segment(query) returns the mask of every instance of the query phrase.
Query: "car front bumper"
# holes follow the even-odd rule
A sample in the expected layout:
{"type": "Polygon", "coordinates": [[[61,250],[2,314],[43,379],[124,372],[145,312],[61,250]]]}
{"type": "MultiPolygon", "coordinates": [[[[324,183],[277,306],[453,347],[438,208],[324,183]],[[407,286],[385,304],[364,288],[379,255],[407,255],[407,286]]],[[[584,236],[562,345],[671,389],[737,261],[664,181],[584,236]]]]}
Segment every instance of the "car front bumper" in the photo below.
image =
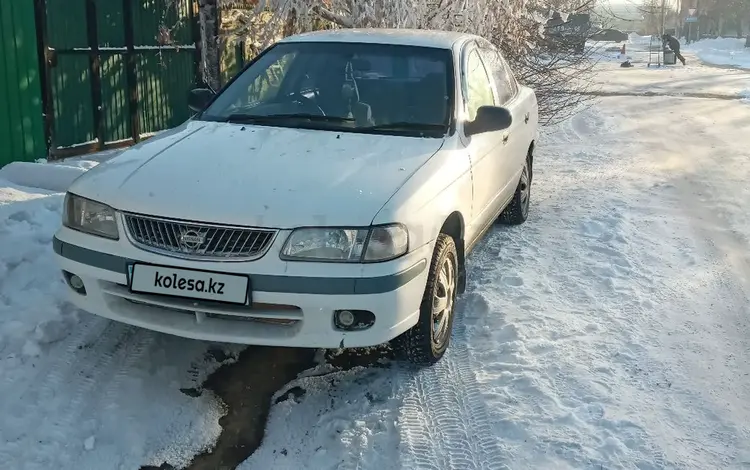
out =
{"type": "Polygon", "coordinates": [[[62,270],[80,277],[87,292],[83,295],[69,288],[71,302],[82,310],[117,321],[173,335],[202,340],[257,345],[326,348],[374,346],[395,338],[416,324],[428,273],[433,244],[425,245],[398,259],[389,262],[363,265],[331,263],[285,262],[277,256],[286,233],[282,232],[269,251],[260,259],[248,262],[215,262],[186,260],[145,251],[134,246],[124,237],[115,241],[80,233],[64,227],[56,235],[53,242],[56,258],[62,270]],[[134,262],[188,269],[249,275],[252,301],[249,305],[231,305],[214,302],[131,292],[128,286],[128,266],[134,262]],[[374,313],[375,321],[371,328],[355,331],[344,331],[336,328],[333,319],[335,310],[362,310],[374,313]]]}

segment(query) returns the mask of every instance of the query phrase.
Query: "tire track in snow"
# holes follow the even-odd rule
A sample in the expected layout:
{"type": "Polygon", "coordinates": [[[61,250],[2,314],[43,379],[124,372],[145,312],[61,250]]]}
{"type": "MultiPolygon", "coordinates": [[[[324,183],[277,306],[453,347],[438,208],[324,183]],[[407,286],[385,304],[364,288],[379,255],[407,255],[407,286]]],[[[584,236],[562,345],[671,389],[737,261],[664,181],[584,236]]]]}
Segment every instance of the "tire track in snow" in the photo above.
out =
{"type": "MultiPolygon", "coordinates": [[[[94,322],[83,320],[74,327],[74,333],[67,337],[65,341],[68,346],[61,354],[54,354],[55,359],[51,361],[39,361],[40,367],[34,366],[36,373],[33,379],[24,384],[20,384],[15,380],[12,388],[16,393],[4,396],[2,402],[5,407],[14,407],[19,403],[27,403],[34,398],[33,395],[39,395],[40,400],[45,400],[54,396],[62,381],[60,362],[64,356],[69,360],[63,364],[69,368],[73,361],[70,359],[84,342],[94,322]]],[[[59,349],[56,344],[52,349],[59,349]]]]}
{"type": "MultiPolygon", "coordinates": [[[[475,374],[483,368],[470,353],[466,323],[467,310],[475,307],[472,301],[477,292],[477,283],[482,284],[484,271],[497,273],[497,259],[487,257],[485,252],[495,246],[499,234],[493,230],[484,238],[468,261],[470,281],[466,291],[458,301],[450,347],[443,359],[432,367],[415,372],[404,368],[399,371],[399,382],[403,385],[400,395],[404,397],[399,421],[401,425],[402,468],[439,470],[450,469],[508,469],[512,457],[496,437],[498,433],[475,374]]],[[[576,116],[563,128],[564,142],[573,145],[584,143],[587,134],[599,131],[606,125],[586,112],[576,116]]]]}
{"type": "MultiPolygon", "coordinates": [[[[23,428],[39,430],[34,451],[21,449],[6,441],[7,447],[0,454],[0,461],[10,461],[10,452],[21,451],[26,455],[26,468],[49,468],[68,461],[78,452],[67,447],[71,433],[96,423],[100,419],[95,414],[103,408],[96,406],[96,396],[106,397],[111,403],[115,402],[118,384],[117,376],[125,377],[138,357],[127,358],[131,350],[143,352],[149,342],[147,335],[140,335],[136,344],[132,344],[135,328],[84,314],[85,316],[63,343],[53,344],[44,357],[52,360],[38,361],[35,374],[17,385],[17,393],[3,398],[3,415],[12,420],[24,420],[23,428]],[[60,401],[59,392],[66,390],[72,392],[66,401],[60,401]],[[81,355],[91,358],[91,362],[81,363],[81,355]],[[57,462],[48,462],[49,456],[54,456],[57,462]],[[96,388],[105,385],[105,389],[100,392],[96,388]],[[124,364],[117,368],[112,364],[124,364]],[[30,425],[29,419],[37,422],[30,425]]],[[[21,446],[26,438],[20,435],[17,444],[21,446]]]]}
{"type": "MultiPolygon", "coordinates": [[[[75,386],[71,399],[67,401],[64,410],[57,411],[54,415],[56,419],[48,440],[44,445],[55,447],[58,453],[57,458],[64,459],[65,444],[69,439],[70,431],[97,418],[85,416],[95,411],[98,407],[91,407],[92,395],[96,394],[95,388],[99,385],[112,382],[109,378],[117,371],[112,366],[113,360],[120,350],[126,347],[133,334],[134,328],[113,322],[107,322],[104,328],[94,341],[85,343],[88,357],[96,359],[84,368],[79,370],[75,365],[79,360],[78,344],[74,342],[70,344],[62,360],[65,366],[55,368],[53,382],[59,385],[64,378],[70,380],[72,374],[75,386]]],[[[34,453],[38,458],[56,455],[49,452],[34,453]]]]}
{"type": "MultiPolygon", "coordinates": [[[[31,415],[38,421],[49,417],[44,412],[40,413],[35,409],[53,403],[56,395],[62,388],[64,379],[70,378],[62,371],[68,371],[72,368],[76,352],[85,341],[94,325],[103,326],[104,322],[96,321],[82,321],[75,328],[75,333],[67,338],[67,347],[58,354],[49,354],[52,360],[46,361],[34,361],[41,366],[35,367],[36,373],[23,382],[15,380],[12,388],[16,393],[3,397],[0,413],[8,423],[20,422],[16,429],[41,429],[41,422],[35,425],[23,424],[31,415]]],[[[12,461],[11,453],[25,444],[26,436],[19,430],[19,434],[12,439],[4,434],[0,440],[0,461],[5,462],[12,461]]],[[[43,450],[50,443],[38,438],[38,449],[33,454],[28,464],[34,463],[33,459],[48,454],[43,450]]],[[[15,429],[17,426],[6,426],[6,429],[15,429]]],[[[58,346],[52,349],[62,349],[58,346]]]]}
{"type": "MultiPolygon", "coordinates": [[[[462,308],[455,316],[450,347],[443,359],[432,367],[415,371],[403,367],[399,369],[400,394],[404,397],[399,419],[401,436],[402,453],[401,462],[404,469],[502,469],[509,468],[503,463],[508,457],[495,439],[490,417],[475,376],[475,370],[479,369],[474,363],[468,349],[462,308]]],[[[464,306],[465,302],[460,299],[458,304],[464,306]]]]}
{"type": "MultiPolygon", "coordinates": [[[[119,416],[120,402],[118,398],[124,388],[124,382],[134,376],[134,372],[145,352],[150,350],[156,339],[158,333],[135,327],[127,326],[128,332],[122,347],[116,350],[116,364],[120,365],[115,372],[111,380],[107,380],[107,385],[103,394],[103,405],[97,406],[96,410],[104,410],[109,416],[119,416]]],[[[134,422],[133,413],[128,413],[120,424],[124,439],[130,442],[140,442],[132,436],[137,427],[134,422]]]]}

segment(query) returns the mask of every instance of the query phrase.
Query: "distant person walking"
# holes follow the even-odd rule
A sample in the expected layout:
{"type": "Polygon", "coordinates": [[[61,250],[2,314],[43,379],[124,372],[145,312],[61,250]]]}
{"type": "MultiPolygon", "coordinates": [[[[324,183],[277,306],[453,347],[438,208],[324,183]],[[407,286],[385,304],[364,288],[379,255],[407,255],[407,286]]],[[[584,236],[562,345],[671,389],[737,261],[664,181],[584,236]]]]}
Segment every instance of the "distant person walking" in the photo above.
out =
{"type": "Polygon", "coordinates": [[[662,37],[664,44],[669,46],[670,49],[675,53],[675,57],[680,60],[684,67],[686,64],[685,58],[680,54],[680,44],[678,40],[674,37],[669,34],[664,34],[662,37]]]}

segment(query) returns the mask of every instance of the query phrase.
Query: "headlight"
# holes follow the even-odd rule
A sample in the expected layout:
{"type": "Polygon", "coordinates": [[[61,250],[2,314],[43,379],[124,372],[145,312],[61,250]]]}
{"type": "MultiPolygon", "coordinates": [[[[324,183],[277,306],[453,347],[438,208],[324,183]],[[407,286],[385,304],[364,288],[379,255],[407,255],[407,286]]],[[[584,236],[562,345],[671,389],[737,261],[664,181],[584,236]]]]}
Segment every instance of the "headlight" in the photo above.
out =
{"type": "Polygon", "coordinates": [[[408,249],[408,233],[405,226],[398,224],[367,228],[303,228],[294,230],[287,240],[281,252],[282,259],[304,261],[352,262],[352,263],[385,261],[396,258],[406,253],[408,249]]]}
{"type": "Polygon", "coordinates": [[[114,208],[105,205],[67,192],[65,199],[63,211],[63,223],[66,227],[83,232],[99,236],[117,240],[119,237],[114,208]]]}

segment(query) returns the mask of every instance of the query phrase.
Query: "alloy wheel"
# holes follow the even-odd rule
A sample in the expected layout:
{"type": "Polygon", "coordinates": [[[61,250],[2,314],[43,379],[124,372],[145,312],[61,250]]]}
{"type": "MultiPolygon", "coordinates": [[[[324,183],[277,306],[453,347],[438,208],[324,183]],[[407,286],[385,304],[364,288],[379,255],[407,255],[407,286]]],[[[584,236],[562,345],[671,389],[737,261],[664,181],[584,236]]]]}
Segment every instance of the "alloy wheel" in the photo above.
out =
{"type": "Polygon", "coordinates": [[[520,197],[521,207],[524,218],[527,216],[529,208],[530,202],[530,188],[529,167],[527,162],[524,167],[522,173],[520,183],[520,197]]]}
{"type": "Polygon", "coordinates": [[[435,292],[432,305],[432,337],[433,345],[438,348],[447,340],[450,333],[449,325],[450,316],[452,315],[456,288],[456,272],[455,267],[451,258],[446,258],[442,264],[435,287],[435,292]]]}

